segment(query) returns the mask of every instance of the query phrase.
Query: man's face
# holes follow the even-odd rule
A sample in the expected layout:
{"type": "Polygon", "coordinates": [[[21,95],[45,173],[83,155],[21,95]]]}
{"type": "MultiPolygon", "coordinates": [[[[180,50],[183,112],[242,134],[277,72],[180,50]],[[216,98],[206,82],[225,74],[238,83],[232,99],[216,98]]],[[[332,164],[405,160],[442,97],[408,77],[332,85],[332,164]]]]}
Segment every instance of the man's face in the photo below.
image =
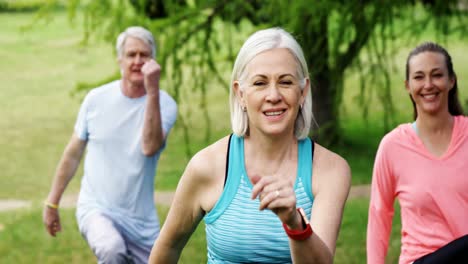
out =
{"type": "Polygon", "coordinates": [[[121,70],[123,80],[131,83],[137,85],[143,85],[143,74],[141,73],[141,69],[145,62],[151,59],[151,47],[141,40],[137,38],[132,37],[128,37],[124,43],[123,52],[122,56],[118,59],[121,70]]]}

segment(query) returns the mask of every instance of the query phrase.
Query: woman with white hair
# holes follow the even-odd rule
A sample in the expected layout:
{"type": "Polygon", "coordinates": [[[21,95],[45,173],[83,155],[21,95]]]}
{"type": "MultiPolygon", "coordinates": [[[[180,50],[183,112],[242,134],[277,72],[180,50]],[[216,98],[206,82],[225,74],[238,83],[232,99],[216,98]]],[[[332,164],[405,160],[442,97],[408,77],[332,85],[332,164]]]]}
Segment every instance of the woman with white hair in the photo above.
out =
{"type": "Polygon", "coordinates": [[[230,94],[231,122],[234,133],[221,139],[197,153],[190,161],[179,183],[170,211],[151,253],[150,263],[176,263],[184,246],[200,221],[205,220],[208,257],[208,263],[332,263],[344,206],[350,187],[350,170],[346,161],[336,154],[312,141],[308,136],[313,117],[308,70],[301,47],[289,33],[278,27],[256,32],[247,39],[237,56],[232,75],[230,94]]]}

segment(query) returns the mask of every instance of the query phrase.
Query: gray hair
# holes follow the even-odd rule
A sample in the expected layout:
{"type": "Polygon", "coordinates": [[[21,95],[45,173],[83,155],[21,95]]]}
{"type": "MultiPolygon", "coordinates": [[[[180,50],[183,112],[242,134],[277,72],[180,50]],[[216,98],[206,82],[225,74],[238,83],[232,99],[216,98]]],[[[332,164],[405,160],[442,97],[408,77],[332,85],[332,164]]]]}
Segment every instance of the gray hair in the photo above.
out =
{"type": "Polygon", "coordinates": [[[131,26],[133,27],[128,27],[126,30],[119,34],[119,35],[116,42],[116,47],[118,58],[122,58],[124,50],[123,49],[125,42],[128,37],[133,37],[141,40],[151,47],[151,56],[153,59],[156,55],[156,45],[154,39],[154,38],[151,32],[144,28],[139,26],[131,26]]]}
{"type": "MultiPolygon", "coordinates": [[[[280,48],[286,48],[293,54],[298,64],[297,72],[300,82],[300,89],[304,90],[307,78],[309,78],[309,74],[307,64],[301,47],[291,34],[280,28],[271,28],[260,30],[251,35],[245,42],[238,53],[233,69],[231,79],[230,100],[231,123],[233,131],[237,136],[244,136],[248,131],[248,117],[246,112],[244,112],[232,86],[236,80],[241,83],[245,77],[245,70],[248,63],[256,56],[260,53],[271,49],[280,48]]],[[[295,121],[295,128],[294,133],[297,139],[304,139],[309,135],[311,124],[314,119],[312,111],[312,100],[310,86],[309,91],[295,121]]]]}

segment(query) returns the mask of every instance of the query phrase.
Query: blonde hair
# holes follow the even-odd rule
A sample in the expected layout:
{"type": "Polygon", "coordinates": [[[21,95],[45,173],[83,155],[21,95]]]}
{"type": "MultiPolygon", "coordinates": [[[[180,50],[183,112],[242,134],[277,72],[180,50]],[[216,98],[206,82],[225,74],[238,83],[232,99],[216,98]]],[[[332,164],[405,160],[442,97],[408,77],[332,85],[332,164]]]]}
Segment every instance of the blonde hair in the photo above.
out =
{"type": "MultiPolygon", "coordinates": [[[[231,86],[229,99],[230,103],[231,123],[233,132],[238,136],[244,136],[248,131],[248,117],[246,112],[244,112],[232,86],[235,81],[242,82],[247,64],[256,56],[260,53],[271,49],[280,48],[286,48],[293,54],[298,63],[297,73],[300,80],[300,89],[303,91],[307,83],[306,81],[309,76],[307,64],[301,47],[291,34],[280,28],[271,28],[260,30],[251,35],[245,42],[238,53],[233,69],[231,80],[231,86]]],[[[294,133],[297,139],[301,139],[306,138],[309,134],[312,121],[314,119],[312,111],[312,101],[311,92],[309,91],[295,121],[295,129],[294,133]]]]}

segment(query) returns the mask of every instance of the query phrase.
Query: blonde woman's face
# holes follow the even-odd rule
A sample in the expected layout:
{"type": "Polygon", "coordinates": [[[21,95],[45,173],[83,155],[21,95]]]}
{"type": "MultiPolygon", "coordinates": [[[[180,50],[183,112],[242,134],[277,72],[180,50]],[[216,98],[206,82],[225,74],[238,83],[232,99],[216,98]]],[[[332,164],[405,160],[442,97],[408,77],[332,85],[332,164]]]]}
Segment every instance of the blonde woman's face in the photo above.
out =
{"type": "Polygon", "coordinates": [[[249,118],[249,129],[250,135],[257,133],[272,135],[289,134],[294,132],[294,125],[301,104],[303,104],[305,96],[301,90],[299,78],[297,74],[299,66],[294,56],[289,50],[282,48],[277,48],[266,51],[259,54],[251,60],[245,69],[245,78],[242,82],[242,87],[236,90],[242,106],[245,107],[249,118]]]}

